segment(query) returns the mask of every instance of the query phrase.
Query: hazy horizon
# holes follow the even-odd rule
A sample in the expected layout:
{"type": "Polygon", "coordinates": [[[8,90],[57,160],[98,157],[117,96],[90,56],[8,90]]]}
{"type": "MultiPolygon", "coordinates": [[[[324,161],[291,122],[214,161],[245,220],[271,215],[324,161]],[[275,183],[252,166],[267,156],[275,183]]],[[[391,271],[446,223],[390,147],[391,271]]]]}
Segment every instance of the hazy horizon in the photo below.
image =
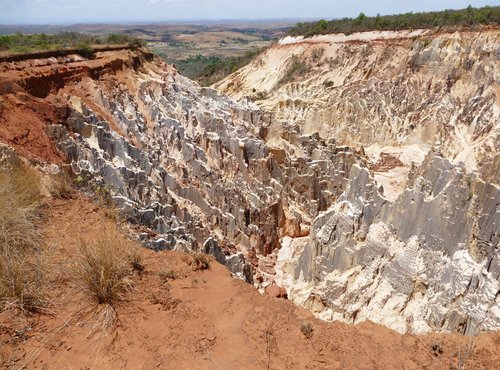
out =
{"type": "Polygon", "coordinates": [[[343,0],[243,0],[236,1],[222,0],[29,0],[0,0],[0,25],[67,25],[79,23],[89,24],[110,23],[116,24],[125,23],[173,23],[223,21],[308,20],[319,19],[331,19],[343,17],[352,17],[362,12],[368,15],[429,11],[466,8],[469,4],[475,7],[500,5],[500,0],[464,0],[380,0],[376,2],[369,2],[358,0],[347,2],[343,0]]]}

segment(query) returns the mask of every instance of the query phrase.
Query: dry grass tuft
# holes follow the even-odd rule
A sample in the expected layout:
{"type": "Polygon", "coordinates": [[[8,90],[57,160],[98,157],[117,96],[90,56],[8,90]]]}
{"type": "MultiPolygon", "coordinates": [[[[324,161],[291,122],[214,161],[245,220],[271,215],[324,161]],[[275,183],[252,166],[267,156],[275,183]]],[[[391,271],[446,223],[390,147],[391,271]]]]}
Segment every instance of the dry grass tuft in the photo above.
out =
{"type": "Polygon", "coordinates": [[[169,280],[175,280],[179,277],[177,273],[171,268],[167,266],[166,268],[158,273],[160,280],[161,283],[164,284],[168,283],[169,280]]]}
{"type": "Polygon", "coordinates": [[[51,195],[56,198],[61,199],[72,199],[75,193],[73,187],[72,183],[68,175],[64,173],[59,173],[61,174],[54,175],[49,178],[48,189],[51,195]]]}
{"type": "Polygon", "coordinates": [[[0,171],[0,249],[30,250],[36,247],[39,242],[39,235],[33,223],[38,215],[38,210],[42,202],[42,198],[40,186],[39,175],[33,170],[28,169],[24,167],[21,167],[10,170],[4,170],[0,171]]]}
{"type": "Polygon", "coordinates": [[[18,308],[27,312],[35,312],[41,310],[48,305],[45,298],[46,282],[46,265],[43,260],[43,251],[34,251],[34,254],[19,252],[12,250],[7,250],[0,253],[0,309],[4,309],[9,307],[18,308]]]}
{"type": "Polygon", "coordinates": [[[79,245],[79,254],[76,261],[74,269],[77,278],[83,290],[89,294],[98,304],[104,304],[114,307],[117,303],[125,298],[125,294],[131,291],[132,287],[132,283],[128,276],[130,273],[130,263],[128,251],[132,247],[132,243],[123,239],[114,226],[110,226],[96,231],[96,235],[91,240],[85,240],[81,239],[79,245]]]}
{"type": "Polygon", "coordinates": [[[19,308],[26,311],[37,311],[45,305],[44,295],[45,279],[43,256],[43,251],[40,245],[40,237],[34,222],[39,215],[39,208],[42,203],[40,184],[40,177],[36,171],[21,166],[14,168],[0,170],[0,309],[11,307],[19,308]]]}
{"type": "Polygon", "coordinates": [[[144,272],[145,268],[143,261],[141,250],[141,248],[137,246],[130,246],[129,250],[128,251],[128,259],[132,269],[140,274],[144,272]]]}
{"type": "Polygon", "coordinates": [[[271,361],[272,355],[276,354],[277,348],[277,340],[274,328],[274,326],[273,322],[269,322],[266,326],[265,330],[263,332],[266,342],[266,352],[267,356],[266,369],[270,369],[271,367],[271,361]]]}
{"type": "Polygon", "coordinates": [[[453,366],[451,367],[460,370],[465,370],[471,367],[474,368],[476,367],[471,364],[469,367],[470,362],[472,362],[472,358],[476,350],[475,345],[473,339],[469,339],[469,340],[466,345],[465,345],[458,350],[457,357],[457,362],[456,367],[453,366]]]}
{"type": "Polygon", "coordinates": [[[310,339],[312,338],[314,332],[314,328],[312,324],[310,322],[306,321],[304,321],[301,325],[301,331],[305,338],[310,339]]]}
{"type": "Polygon", "coordinates": [[[203,253],[197,252],[191,255],[192,259],[191,263],[190,263],[193,269],[193,271],[204,270],[209,269],[210,263],[210,261],[208,255],[203,253]]]}
{"type": "Polygon", "coordinates": [[[97,317],[98,328],[100,325],[100,328],[106,331],[114,327],[114,326],[117,321],[117,315],[115,310],[113,306],[106,304],[99,306],[99,311],[97,317]]]}

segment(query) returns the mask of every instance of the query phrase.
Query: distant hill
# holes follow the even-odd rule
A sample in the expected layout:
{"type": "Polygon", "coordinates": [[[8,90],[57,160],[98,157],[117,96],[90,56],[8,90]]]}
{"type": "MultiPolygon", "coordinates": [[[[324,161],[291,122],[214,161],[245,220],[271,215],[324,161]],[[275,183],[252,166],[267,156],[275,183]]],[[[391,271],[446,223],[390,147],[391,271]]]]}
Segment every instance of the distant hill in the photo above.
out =
{"type": "Polygon", "coordinates": [[[288,34],[294,36],[302,35],[308,37],[319,34],[342,33],[349,34],[354,32],[358,32],[374,30],[393,30],[413,28],[432,28],[442,26],[468,26],[488,24],[492,24],[496,25],[500,24],[500,6],[476,8],[469,6],[468,8],[459,10],[447,10],[436,12],[408,13],[403,14],[369,17],[362,13],[356,18],[345,18],[336,20],[299,23],[294,27],[289,30],[288,34]]]}

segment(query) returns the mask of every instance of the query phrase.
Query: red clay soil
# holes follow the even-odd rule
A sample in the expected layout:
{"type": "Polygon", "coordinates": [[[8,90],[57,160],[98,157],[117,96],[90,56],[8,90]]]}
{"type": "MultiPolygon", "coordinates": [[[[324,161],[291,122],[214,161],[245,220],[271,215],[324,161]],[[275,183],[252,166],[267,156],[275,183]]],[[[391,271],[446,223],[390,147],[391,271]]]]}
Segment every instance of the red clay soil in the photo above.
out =
{"type": "Polygon", "coordinates": [[[66,161],[65,157],[56,147],[53,141],[46,133],[46,125],[59,123],[63,125],[68,111],[68,97],[77,96],[100,117],[109,123],[116,132],[124,135],[112,116],[94,102],[90,94],[100,88],[91,85],[94,80],[110,81],[114,83],[128,83],[136,65],[153,57],[147,51],[133,51],[119,46],[119,50],[109,52],[103,51],[96,53],[95,59],[87,60],[77,55],[69,55],[45,59],[31,59],[12,62],[0,62],[0,141],[14,147],[19,154],[30,159],[40,160],[44,162],[60,164],[66,161]]]}
{"type": "Polygon", "coordinates": [[[59,110],[52,105],[45,101],[23,93],[0,95],[0,141],[11,146],[21,155],[28,158],[41,160],[45,162],[60,164],[64,162],[65,158],[64,154],[57,149],[52,141],[47,135],[44,129],[48,124],[60,123],[65,110],[59,110]]]}
{"type": "Polygon", "coordinates": [[[212,259],[208,270],[193,271],[190,255],[178,252],[155,252],[141,248],[145,271],[131,273],[134,289],[130,296],[116,308],[117,319],[114,327],[103,329],[102,309],[77,289],[71,273],[71,265],[75,255],[75,241],[78,236],[92,233],[101,225],[115,225],[104,210],[84,198],[53,201],[42,227],[46,245],[53,246],[52,265],[48,293],[52,303],[44,314],[22,315],[13,309],[0,313],[0,368],[57,369],[319,369],[402,369],[498,368],[500,360],[500,333],[491,333],[471,338],[458,335],[401,335],[384,327],[369,322],[354,326],[338,322],[328,323],[317,320],[310,313],[286,300],[259,294],[252,286],[233,278],[227,269],[212,259]]]}
{"type": "MultiPolygon", "coordinates": [[[[284,299],[259,294],[252,286],[233,278],[227,269],[212,259],[208,270],[193,271],[192,256],[178,252],[155,252],[140,248],[145,269],[142,273],[130,272],[135,290],[114,309],[117,316],[114,326],[104,328],[103,323],[109,321],[111,311],[96,304],[80,290],[72,272],[78,237],[94,234],[100,226],[116,227],[112,212],[102,209],[84,197],[70,200],[53,200],[40,227],[50,254],[50,266],[46,292],[50,305],[40,314],[24,314],[12,308],[0,312],[0,368],[15,369],[241,369],[431,369],[474,368],[495,369],[500,361],[500,333],[491,333],[472,338],[457,335],[401,335],[384,327],[369,323],[353,326],[338,322],[328,323],[317,320],[308,312],[284,299]]],[[[64,122],[68,95],[77,95],[88,104],[85,94],[92,90],[85,87],[96,78],[106,79],[106,73],[114,73],[122,83],[133,84],[123,66],[132,67],[135,56],[126,50],[109,53],[98,53],[95,60],[86,61],[73,57],[58,61],[36,60],[0,63],[0,140],[14,147],[20,155],[50,163],[61,163],[67,161],[46,133],[47,124],[64,122]]],[[[104,87],[113,89],[113,79],[104,87]]]]}

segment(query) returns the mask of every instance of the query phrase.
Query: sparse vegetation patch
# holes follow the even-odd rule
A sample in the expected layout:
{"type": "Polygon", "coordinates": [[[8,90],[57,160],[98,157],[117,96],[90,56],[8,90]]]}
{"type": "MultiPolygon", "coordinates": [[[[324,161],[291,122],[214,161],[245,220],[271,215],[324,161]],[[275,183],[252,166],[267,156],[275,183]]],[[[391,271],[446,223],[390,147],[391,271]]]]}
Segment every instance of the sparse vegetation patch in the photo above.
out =
{"type": "Polygon", "coordinates": [[[279,81],[277,85],[283,85],[294,81],[297,77],[306,75],[311,69],[311,66],[307,64],[307,62],[303,60],[299,57],[297,55],[293,55],[289,64],[289,66],[286,72],[279,81]]]}
{"type": "Polygon", "coordinates": [[[105,36],[97,36],[73,32],[64,32],[57,34],[30,34],[32,35],[18,33],[11,35],[0,35],[0,51],[7,51],[11,53],[24,53],[36,51],[55,50],[62,50],[76,48],[82,55],[87,57],[92,55],[94,45],[127,45],[133,48],[144,46],[145,42],[143,40],[123,34],[109,34],[105,36]]]}
{"type": "Polygon", "coordinates": [[[193,269],[193,271],[204,270],[209,269],[210,265],[210,261],[208,255],[205,254],[200,252],[197,252],[192,254],[192,258],[191,265],[193,269]]]}

